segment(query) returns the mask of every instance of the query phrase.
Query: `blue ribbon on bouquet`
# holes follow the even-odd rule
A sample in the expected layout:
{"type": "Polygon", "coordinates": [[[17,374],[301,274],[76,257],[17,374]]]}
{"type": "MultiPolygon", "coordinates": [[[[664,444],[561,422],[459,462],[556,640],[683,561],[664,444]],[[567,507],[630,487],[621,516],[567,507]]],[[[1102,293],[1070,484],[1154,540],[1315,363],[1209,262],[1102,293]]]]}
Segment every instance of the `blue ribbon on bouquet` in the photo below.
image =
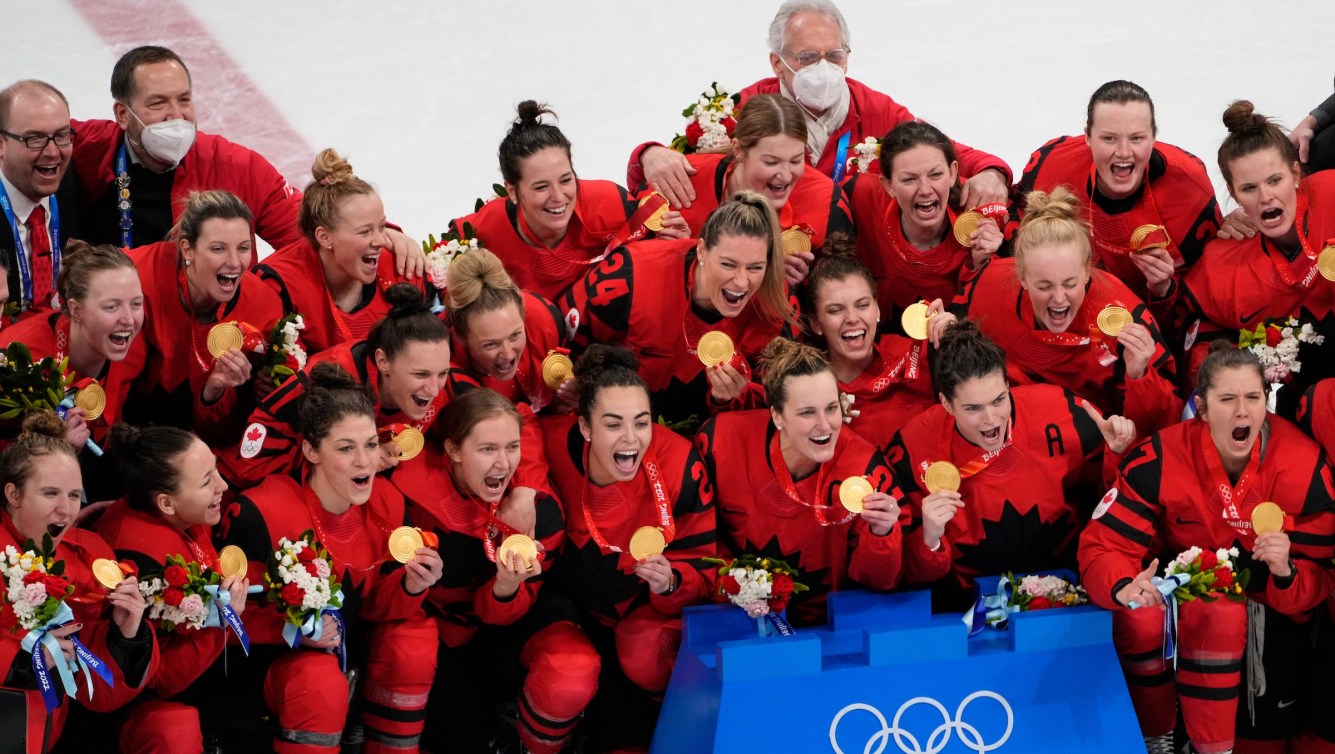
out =
{"type": "Polygon", "coordinates": [[[53,618],[43,625],[28,632],[21,642],[22,649],[31,653],[33,670],[46,707],[50,712],[59,707],[60,701],[41,648],[45,647],[50,653],[62,682],[66,695],[73,697],[77,694],[75,673],[82,672],[85,677],[90,700],[94,690],[91,674],[95,673],[110,686],[114,685],[114,677],[104,662],[93,653],[74,635],[68,637],[72,642],[76,657],[72,660],[66,660],[57,639],[48,632],[67,624],[75,618],[69,606],[62,601],[53,618]]]}
{"type": "MultiPolygon", "coordinates": [[[[56,412],[63,421],[66,417],[67,410],[74,407],[74,402],[72,397],[67,397],[59,403],[56,408],[56,412]]],[[[103,456],[103,451],[93,440],[90,436],[85,443],[85,447],[97,457],[103,456]]]]}
{"type": "Polygon", "coordinates": [[[992,626],[1002,631],[1007,628],[1010,614],[1020,611],[1020,607],[1010,604],[1012,597],[1012,585],[1009,579],[1003,576],[999,580],[994,594],[982,594],[969,611],[961,618],[969,630],[969,637],[974,637],[983,631],[985,627],[992,626]]]}
{"type": "MultiPolygon", "coordinates": [[[[1164,611],[1163,639],[1163,660],[1173,659],[1175,669],[1177,665],[1177,658],[1175,638],[1178,620],[1178,601],[1174,593],[1176,589],[1189,583],[1191,579],[1191,575],[1184,573],[1178,573],[1168,577],[1154,577],[1151,582],[1164,597],[1168,604],[1169,609],[1164,611]]],[[[1127,605],[1129,609],[1135,610],[1143,606],[1133,600],[1127,605]]]]}
{"type": "Polygon", "coordinates": [[[781,636],[791,636],[795,635],[795,631],[791,625],[782,614],[771,611],[758,619],[758,626],[760,635],[766,637],[778,635],[781,636]]]}
{"type": "MultiPolygon", "coordinates": [[[[341,670],[346,673],[346,634],[345,625],[340,612],[337,608],[326,607],[318,611],[310,611],[300,626],[289,622],[284,623],[282,634],[286,642],[293,648],[299,648],[302,638],[309,638],[313,640],[320,640],[323,632],[323,625],[322,616],[328,612],[336,624],[339,632],[339,644],[337,650],[341,670]]],[[[331,601],[342,601],[342,594],[341,589],[331,596],[331,601]]]]}
{"type": "Polygon", "coordinates": [[[216,628],[225,626],[231,629],[238,639],[245,654],[249,655],[250,640],[240,617],[230,606],[231,597],[230,592],[219,585],[208,585],[204,589],[211,597],[208,606],[208,612],[204,624],[205,628],[216,628]]]}

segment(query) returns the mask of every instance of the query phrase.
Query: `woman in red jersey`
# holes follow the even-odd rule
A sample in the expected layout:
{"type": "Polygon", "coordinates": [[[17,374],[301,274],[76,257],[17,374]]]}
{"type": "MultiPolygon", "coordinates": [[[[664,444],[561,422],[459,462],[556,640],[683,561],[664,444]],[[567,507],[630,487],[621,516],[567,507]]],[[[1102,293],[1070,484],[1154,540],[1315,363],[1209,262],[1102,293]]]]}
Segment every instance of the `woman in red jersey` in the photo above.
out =
{"type": "MultiPolygon", "coordinates": [[[[256,266],[255,273],[279,294],[286,314],[300,314],[304,323],[300,338],[311,355],[341,343],[364,339],[372,326],[387,315],[391,305],[384,293],[397,282],[414,282],[395,270],[396,256],[386,223],[383,202],[371,185],[353,173],[351,165],[333,149],[325,149],[317,155],[311,169],[313,179],[303,192],[299,221],[303,239],[275,251],[256,266]]],[[[421,289],[421,277],[413,284],[421,289]]]]}
{"type": "Polygon", "coordinates": [[[915,301],[940,299],[951,300],[965,281],[998,250],[1002,241],[1001,227],[991,219],[977,223],[963,244],[952,229],[961,211],[959,171],[954,145],[941,131],[926,123],[911,121],[896,126],[884,139],[880,148],[880,175],[856,174],[843,185],[857,229],[857,254],[873,275],[877,300],[885,311],[896,314],[915,301]]]}

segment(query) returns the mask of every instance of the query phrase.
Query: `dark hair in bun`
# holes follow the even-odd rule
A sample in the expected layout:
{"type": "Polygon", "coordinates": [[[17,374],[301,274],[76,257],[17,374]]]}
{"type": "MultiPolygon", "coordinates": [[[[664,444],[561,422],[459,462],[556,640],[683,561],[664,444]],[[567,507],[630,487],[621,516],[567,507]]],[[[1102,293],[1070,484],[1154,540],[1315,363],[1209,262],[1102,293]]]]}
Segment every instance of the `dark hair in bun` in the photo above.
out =
{"type": "Polygon", "coordinates": [[[973,321],[962,320],[947,327],[940,340],[940,345],[931,361],[933,378],[936,389],[949,400],[953,400],[957,387],[968,380],[999,373],[1005,376],[1006,368],[1006,359],[1004,351],[981,331],[973,321]]]}
{"type": "Polygon", "coordinates": [[[571,159],[571,144],[558,127],[541,121],[543,115],[556,115],[546,104],[540,104],[533,100],[525,100],[517,106],[517,118],[501,143],[498,152],[501,173],[505,182],[513,186],[518,185],[522,177],[522,161],[544,149],[555,147],[564,150],[567,160],[571,159]]]}
{"type": "Polygon", "coordinates": [[[409,342],[437,342],[449,340],[449,332],[445,324],[431,312],[421,290],[408,283],[403,282],[392,285],[383,295],[392,307],[387,316],[373,327],[367,337],[367,342],[372,354],[381,349],[391,361],[409,342]]]}
{"type": "Polygon", "coordinates": [[[637,372],[640,365],[637,356],[627,347],[596,343],[591,345],[575,363],[574,372],[578,393],[577,415],[587,421],[591,419],[591,411],[599,393],[603,388],[618,387],[637,387],[648,392],[644,382],[637,372]]]}
{"type": "Polygon", "coordinates": [[[1299,160],[1297,151],[1285,133],[1274,120],[1256,112],[1252,103],[1247,100],[1237,100],[1226,109],[1221,119],[1229,132],[1218,150],[1218,165],[1232,195],[1233,189],[1231,166],[1232,162],[1268,148],[1275,148],[1286,165],[1296,164],[1299,160]]]}
{"type": "MultiPolygon", "coordinates": [[[[17,439],[0,454],[0,485],[13,484],[21,490],[33,474],[33,462],[37,457],[61,454],[77,459],[75,448],[65,440],[65,425],[61,418],[50,412],[39,412],[27,415],[23,421],[22,430],[17,439]]],[[[7,497],[1,496],[4,506],[8,505],[7,497]]]]}
{"type": "Polygon", "coordinates": [[[196,440],[196,436],[190,432],[171,426],[151,426],[142,428],[123,422],[118,422],[111,428],[108,452],[119,471],[126,491],[127,502],[134,509],[152,513],[157,511],[152,499],[159,493],[174,494],[180,489],[181,475],[176,463],[179,456],[187,451],[196,440]]]}
{"type": "Polygon", "coordinates": [[[339,365],[331,362],[320,362],[309,373],[309,384],[300,399],[299,412],[299,429],[304,439],[314,445],[318,445],[327,435],[334,424],[349,415],[364,415],[374,420],[375,415],[372,403],[364,387],[339,365]]]}

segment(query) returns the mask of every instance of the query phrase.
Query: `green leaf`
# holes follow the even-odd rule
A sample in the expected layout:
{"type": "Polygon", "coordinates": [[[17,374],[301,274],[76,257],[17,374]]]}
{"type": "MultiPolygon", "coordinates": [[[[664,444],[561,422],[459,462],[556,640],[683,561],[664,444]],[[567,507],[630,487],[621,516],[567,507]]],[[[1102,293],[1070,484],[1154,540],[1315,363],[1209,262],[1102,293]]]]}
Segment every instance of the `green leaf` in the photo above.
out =
{"type": "Polygon", "coordinates": [[[499,198],[508,198],[509,196],[507,189],[501,184],[493,184],[493,190],[499,198]]]}

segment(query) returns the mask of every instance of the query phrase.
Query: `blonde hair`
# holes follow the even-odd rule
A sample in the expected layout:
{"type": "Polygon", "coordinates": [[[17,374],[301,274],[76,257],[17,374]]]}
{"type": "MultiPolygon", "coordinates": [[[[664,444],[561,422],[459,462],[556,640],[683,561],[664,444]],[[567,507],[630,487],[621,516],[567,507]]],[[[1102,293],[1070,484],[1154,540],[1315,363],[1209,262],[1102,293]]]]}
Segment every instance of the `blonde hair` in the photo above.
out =
{"type": "Polygon", "coordinates": [[[254,218],[250,209],[239,197],[227,191],[221,190],[192,191],[188,196],[184,208],[172,234],[178,241],[183,240],[193,247],[202,231],[202,227],[209,219],[244,219],[250,227],[253,235],[254,218]]]}
{"type": "Polygon", "coordinates": [[[376,194],[370,184],[355,175],[349,162],[332,148],[326,148],[316,156],[311,169],[313,179],[305,188],[299,214],[299,228],[313,247],[318,245],[315,236],[316,228],[323,227],[328,230],[336,227],[341,217],[341,206],[348,199],[355,196],[376,194]]]}
{"type": "MultiPolygon", "coordinates": [[[[17,439],[0,454],[0,485],[13,484],[20,492],[34,473],[33,463],[37,457],[61,454],[77,459],[75,448],[65,440],[65,423],[55,413],[45,411],[30,414],[24,418],[21,432],[17,439]]],[[[0,501],[7,507],[7,497],[0,495],[0,501]]]]}
{"type": "Polygon", "coordinates": [[[764,278],[756,295],[757,306],[762,317],[772,322],[796,323],[789,301],[784,276],[785,260],[777,215],[767,200],[761,194],[751,191],[739,191],[713,211],[706,220],[699,235],[706,254],[710,252],[725,235],[763,239],[767,245],[767,263],[764,278]]]}
{"type": "Polygon", "coordinates": [[[1026,265],[1027,252],[1040,248],[1073,245],[1079,249],[1083,265],[1087,272],[1091,265],[1091,248],[1088,228],[1080,219],[1079,201],[1067,186],[1058,186],[1052,192],[1032,191],[1027,196],[1025,213],[1016,237],[1014,254],[1017,274],[1023,279],[1026,265]]]}
{"type": "Polygon", "coordinates": [[[815,347],[780,336],[771,340],[762,351],[761,358],[762,381],[770,404],[776,411],[781,411],[786,401],[786,380],[790,377],[813,375],[832,371],[831,365],[822,352],[815,347]]]}
{"type": "Polygon", "coordinates": [[[522,294],[506,271],[501,261],[489,250],[478,248],[459,255],[449,266],[447,274],[446,300],[450,326],[461,336],[467,336],[469,318],[477,314],[498,310],[512,303],[518,308],[521,319],[525,313],[522,294]]]}
{"type": "Polygon", "coordinates": [[[786,135],[796,139],[804,145],[807,141],[807,127],[800,107],[793,101],[779,94],[755,95],[746,101],[737,117],[733,138],[737,147],[744,151],[750,150],[763,138],[776,135],[786,135]]]}

